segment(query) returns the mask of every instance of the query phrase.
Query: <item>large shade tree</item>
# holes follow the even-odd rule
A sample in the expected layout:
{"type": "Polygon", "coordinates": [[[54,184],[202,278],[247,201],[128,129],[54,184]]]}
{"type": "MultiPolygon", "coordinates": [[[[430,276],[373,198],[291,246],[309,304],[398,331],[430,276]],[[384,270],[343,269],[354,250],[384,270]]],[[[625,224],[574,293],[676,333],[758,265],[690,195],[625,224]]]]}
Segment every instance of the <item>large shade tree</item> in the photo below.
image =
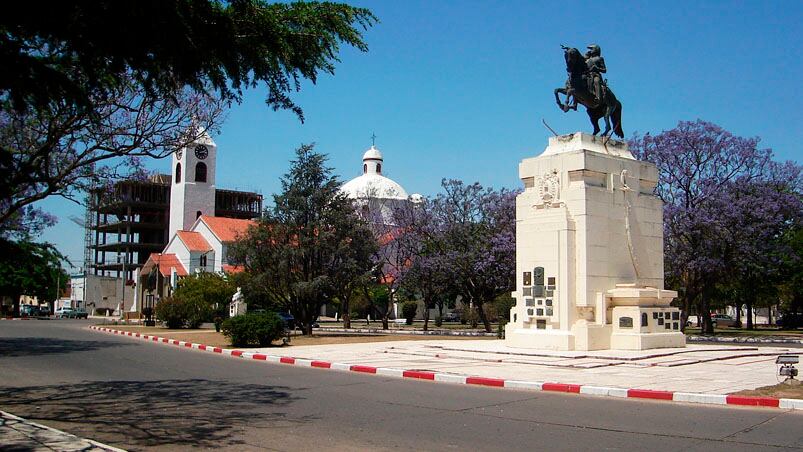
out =
{"type": "MultiPolygon", "coordinates": [[[[92,95],[93,111],[89,112],[64,101],[53,101],[49,109],[15,110],[11,108],[0,108],[0,227],[5,235],[31,235],[52,222],[52,218],[33,204],[50,196],[58,196],[77,201],[89,188],[112,183],[121,178],[144,177],[143,158],[163,158],[200,137],[205,131],[218,125],[223,116],[223,106],[218,100],[186,90],[169,99],[156,97],[140,92],[138,86],[129,78],[113,92],[92,95]]],[[[0,107],[9,105],[1,100],[0,107]]]]}
{"type": "Polygon", "coordinates": [[[42,244],[25,241],[14,242],[0,238],[0,255],[14,258],[0,258],[0,299],[7,296],[12,302],[12,315],[19,316],[19,297],[23,295],[35,296],[41,302],[45,302],[50,304],[58,298],[68,283],[68,277],[62,266],[67,260],[55,247],[49,244],[42,244]]]}
{"type": "Polygon", "coordinates": [[[351,202],[339,189],[340,183],[326,164],[326,155],[315,153],[311,144],[299,147],[289,170],[282,179],[282,192],[274,196],[274,206],[239,240],[230,247],[229,254],[233,261],[244,266],[245,271],[262,284],[265,292],[276,305],[291,312],[301,325],[304,333],[309,335],[322,306],[342,293],[345,286],[365,277],[373,267],[372,257],[376,249],[374,236],[364,221],[356,214],[351,202]]]}
{"type": "Polygon", "coordinates": [[[369,10],[336,3],[299,2],[271,4],[261,0],[213,1],[169,0],[134,2],[100,1],[96,2],[22,3],[4,12],[0,20],[0,102],[0,231],[8,235],[31,235],[54,221],[32,204],[51,195],[70,197],[96,180],[113,181],[109,176],[128,176],[139,171],[142,157],[162,157],[220,123],[221,106],[241,100],[244,89],[262,87],[266,92],[266,104],[273,109],[291,109],[303,122],[303,111],[290,97],[306,79],[314,83],[321,74],[333,74],[341,44],[367,51],[362,32],[377,21],[369,10]]]}
{"type": "Polygon", "coordinates": [[[7,9],[0,19],[0,66],[0,94],[7,97],[15,109],[48,108],[55,99],[94,110],[95,95],[112,94],[131,79],[147,94],[169,99],[187,87],[198,93],[238,101],[245,88],[263,86],[267,90],[266,102],[270,107],[291,109],[303,119],[302,111],[289,97],[305,78],[315,83],[320,73],[333,74],[338,60],[339,45],[343,43],[363,51],[368,50],[361,32],[377,21],[369,10],[343,4],[324,2],[269,3],[262,0],[158,0],[131,2],[105,0],[90,2],[24,2],[7,9]]]}
{"type": "Polygon", "coordinates": [[[785,203],[799,199],[800,193],[795,181],[784,180],[772,159],[772,151],[759,147],[759,139],[736,136],[712,123],[698,120],[690,122],[680,122],[676,128],[656,135],[636,135],[630,141],[630,146],[638,158],[656,163],[659,171],[659,181],[656,192],[664,202],[665,268],[669,286],[682,289],[680,298],[685,320],[692,306],[697,306],[706,332],[714,332],[710,317],[713,298],[728,279],[738,275],[740,282],[766,277],[772,273],[770,256],[779,252],[772,249],[778,237],[800,211],[785,203]]]}

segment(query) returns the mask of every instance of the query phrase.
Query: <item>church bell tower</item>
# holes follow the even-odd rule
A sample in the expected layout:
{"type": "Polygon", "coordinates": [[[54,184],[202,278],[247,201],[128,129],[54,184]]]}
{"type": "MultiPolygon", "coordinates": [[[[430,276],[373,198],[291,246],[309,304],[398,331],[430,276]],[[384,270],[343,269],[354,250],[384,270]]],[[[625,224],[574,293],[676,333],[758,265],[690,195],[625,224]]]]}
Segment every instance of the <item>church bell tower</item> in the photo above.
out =
{"type": "Polygon", "coordinates": [[[177,230],[188,230],[200,215],[215,215],[216,144],[205,130],[200,137],[189,145],[174,152],[172,159],[172,175],[169,218],[169,238],[173,237],[177,230]]]}

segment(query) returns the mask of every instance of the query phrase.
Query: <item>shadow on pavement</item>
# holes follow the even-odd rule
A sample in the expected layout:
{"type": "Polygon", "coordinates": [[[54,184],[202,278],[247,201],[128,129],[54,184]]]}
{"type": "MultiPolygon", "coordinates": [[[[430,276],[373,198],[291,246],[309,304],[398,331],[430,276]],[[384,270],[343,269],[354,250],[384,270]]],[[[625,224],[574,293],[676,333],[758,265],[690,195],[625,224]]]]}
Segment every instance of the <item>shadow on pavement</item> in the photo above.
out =
{"type": "Polygon", "coordinates": [[[133,345],[122,342],[100,341],[72,340],[66,339],[39,337],[26,337],[4,338],[0,337],[0,358],[5,357],[35,356],[42,355],[63,354],[77,352],[99,350],[97,349],[126,346],[133,345]]]}
{"type": "Polygon", "coordinates": [[[4,338],[0,337],[0,358],[7,357],[35,356],[42,355],[63,354],[77,352],[98,350],[104,348],[127,346],[133,345],[122,342],[100,341],[72,340],[67,339],[36,337],[28,337],[4,338]]]}
{"type": "Polygon", "coordinates": [[[0,408],[23,418],[53,426],[76,435],[123,447],[190,446],[206,448],[231,446],[243,443],[237,437],[239,431],[252,428],[280,428],[306,422],[311,419],[294,417],[290,420],[280,409],[300,398],[291,395],[282,387],[192,379],[188,380],[85,382],[72,385],[60,385],[18,388],[0,388],[0,408]]]}

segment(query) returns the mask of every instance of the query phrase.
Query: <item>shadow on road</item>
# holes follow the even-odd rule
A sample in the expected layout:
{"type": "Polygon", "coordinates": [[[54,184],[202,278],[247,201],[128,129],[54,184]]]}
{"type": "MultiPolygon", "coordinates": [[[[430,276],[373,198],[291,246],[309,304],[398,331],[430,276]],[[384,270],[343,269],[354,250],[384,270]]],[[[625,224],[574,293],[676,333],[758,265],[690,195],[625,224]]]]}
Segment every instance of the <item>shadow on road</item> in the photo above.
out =
{"type": "Polygon", "coordinates": [[[97,350],[103,348],[127,346],[132,345],[121,342],[75,340],[40,337],[26,337],[4,338],[0,337],[0,357],[12,357],[63,354],[77,352],[97,350]]]}
{"type": "Polygon", "coordinates": [[[122,381],[102,382],[84,382],[72,385],[60,385],[18,388],[0,388],[0,408],[23,418],[56,426],[80,437],[89,437],[99,441],[124,447],[141,447],[190,445],[203,448],[228,446],[241,444],[237,432],[249,428],[278,428],[306,422],[311,419],[294,417],[290,420],[280,409],[300,398],[289,395],[284,387],[249,384],[227,383],[198,379],[186,380],[162,380],[147,382],[122,381]]]}

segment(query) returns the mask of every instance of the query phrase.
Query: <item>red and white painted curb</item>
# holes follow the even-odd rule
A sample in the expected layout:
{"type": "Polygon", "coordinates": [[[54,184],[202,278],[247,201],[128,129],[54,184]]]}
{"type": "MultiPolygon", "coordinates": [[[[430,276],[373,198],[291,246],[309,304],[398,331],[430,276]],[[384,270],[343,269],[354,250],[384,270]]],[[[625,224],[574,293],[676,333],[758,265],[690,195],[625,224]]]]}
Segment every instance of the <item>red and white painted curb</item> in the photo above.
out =
{"type": "Polygon", "coordinates": [[[631,389],[586,385],[513,380],[414,370],[408,370],[339,363],[249,352],[235,349],[228,349],[138,333],[121,331],[103,327],[89,326],[90,329],[116,335],[128,336],[142,340],[204,351],[241,358],[259,360],[268,362],[364,373],[386,376],[471,385],[475,385],[538,391],[547,391],[624,398],[647,399],[701,404],[767,407],[795,410],[803,410],[803,399],[795,399],[715,394],[694,393],[639,389],[631,389]]]}

